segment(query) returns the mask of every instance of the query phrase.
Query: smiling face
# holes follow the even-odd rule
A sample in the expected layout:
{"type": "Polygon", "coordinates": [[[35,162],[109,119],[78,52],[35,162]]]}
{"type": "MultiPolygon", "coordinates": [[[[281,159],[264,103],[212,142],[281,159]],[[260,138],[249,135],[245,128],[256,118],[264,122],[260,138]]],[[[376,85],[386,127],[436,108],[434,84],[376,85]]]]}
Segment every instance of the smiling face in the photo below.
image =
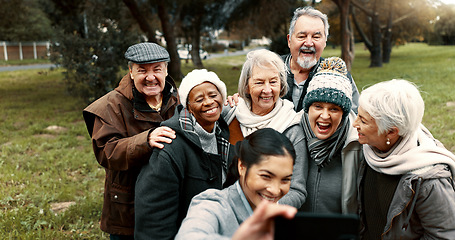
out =
{"type": "Polygon", "coordinates": [[[280,199],[289,192],[293,168],[293,158],[288,154],[283,156],[277,155],[264,156],[260,162],[252,165],[249,169],[243,165],[241,160],[239,159],[238,167],[240,178],[240,184],[245,195],[253,210],[254,210],[259,203],[264,199],[268,201],[276,203],[280,199]]]}
{"type": "Polygon", "coordinates": [[[188,96],[188,108],[189,112],[193,114],[199,124],[208,132],[212,132],[215,123],[219,118],[221,113],[223,101],[222,96],[215,85],[208,82],[204,82],[192,88],[188,96]]]}
{"type": "Polygon", "coordinates": [[[309,69],[315,65],[321,56],[323,51],[326,46],[326,38],[325,34],[323,21],[321,19],[304,15],[298,18],[295,24],[294,31],[292,35],[288,35],[288,46],[290,50],[292,57],[292,61],[299,66],[304,69],[309,69]]]}
{"type": "Polygon", "coordinates": [[[357,129],[358,133],[359,140],[358,140],[360,144],[367,144],[380,150],[386,152],[391,146],[386,144],[387,140],[387,133],[378,134],[378,127],[375,120],[371,116],[368,112],[366,112],[363,108],[359,106],[358,111],[358,115],[353,123],[353,127],[357,129]]]}
{"type": "Polygon", "coordinates": [[[165,86],[165,79],[167,75],[167,64],[164,62],[156,62],[158,63],[143,64],[139,64],[133,63],[130,69],[130,75],[134,82],[134,84],[139,93],[141,93],[149,104],[155,105],[161,101],[161,94],[165,86]]]}
{"type": "Polygon", "coordinates": [[[342,120],[343,115],[343,111],[341,107],[337,105],[332,103],[320,102],[315,102],[310,105],[308,111],[308,115],[311,128],[313,132],[318,139],[323,140],[327,139],[333,135],[336,131],[340,124],[342,120]]]}
{"type": "Polygon", "coordinates": [[[270,112],[274,108],[275,104],[279,97],[281,88],[281,84],[280,80],[279,71],[272,65],[266,65],[264,68],[256,66],[253,67],[251,76],[248,81],[248,88],[247,93],[250,94],[251,100],[251,107],[252,112],[256,114],[261,116],[265,115],[270,112]]]}

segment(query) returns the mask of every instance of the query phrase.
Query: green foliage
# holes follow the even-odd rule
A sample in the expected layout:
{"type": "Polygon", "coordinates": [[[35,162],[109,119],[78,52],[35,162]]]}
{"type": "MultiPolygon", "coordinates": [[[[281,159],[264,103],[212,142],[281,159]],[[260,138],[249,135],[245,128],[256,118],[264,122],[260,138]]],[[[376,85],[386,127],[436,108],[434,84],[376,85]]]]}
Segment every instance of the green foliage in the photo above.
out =
{"type": "Polygon", "coordinates": [[[127,63],[124,57],[124,53],[128,47],[134,43],[139,39],[137,34],[130,32],[127,25],[115,18],[108,18],[111,16],[120,16],[114,14],[115,10],[120,11],[121,6],[112,3],[111,8],[106,10],[104,6],[112,1],[106,0],[92,0],[85,2],[86,5],[80,4],[75,8],[71,8],[71,1],[57,1],[53,8],[60,11],[59,14],[64,19],[57,23],[60,30],[57,32],[53,46],[51,60],[55,63],[59,64],[66,69],[65,76],[67,90],[74,96],[82,98],[85,102],[91,102],[113,89],[117,84],[121,77],[117,74],[119,70],[127,68],[127,63]],[[64,18],[65,12],[75,18],[64,18]]]}
{"type": "Polygon", "coordinates": [[[288,54],[289,53],[289,49],[287,39],[287,35],[280,35],[280,36],[273,38],[269,49],[274,52],[275,52],[280,55],[288,54]]]}
{"type": "Polygon", "coordinates": [[[121,77],[117,74],[120,68],[126,69],[127,63],[123,56],[124,52],[131,43],[123,32],[112,30],[105,33],[96,30],[92,33],[93,37],[89,38],[83,38],[77,35],[60,34],[58,38],[58,44],[53,46],[53,51],[58,52],[58,55],[52,55],[51,60],[55,63],[59,64],[65,68],[65,80],[67,84],[67,90],[74,96],[80,97],[86,101],[90,102],[98,98],[114,88],[117,84],[121,77]]]}
{"type": "Polygon", "coordinates": [[[444,5],[444,6],[440,8],[440,14],[434,25],[434,31],[435,35],[439,37],[441,39],[442,43],[442,44],[449,45],[455,45],[455,6],[451,5],[448,6],[444,5]]]}
{"type": "Polygon", "coordinates": [[[50,39],[52,32],[51,23],[49,20],[40,8],[37,0],[0,0],[0,40],[9,41],[38,41],[50,39]]]}

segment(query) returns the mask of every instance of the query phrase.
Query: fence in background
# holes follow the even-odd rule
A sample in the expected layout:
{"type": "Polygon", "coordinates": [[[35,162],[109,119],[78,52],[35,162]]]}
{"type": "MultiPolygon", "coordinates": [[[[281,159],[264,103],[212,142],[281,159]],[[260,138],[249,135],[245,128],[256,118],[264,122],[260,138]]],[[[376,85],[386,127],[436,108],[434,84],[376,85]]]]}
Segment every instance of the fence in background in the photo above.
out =
{"type": "Polygon", "coordinates": [[[6,60],[4,61],[13,60],[36,59],[41,58],[45,58],[49,57],[49,53],[50,43],[49,41],[35,42],[14,42],[0,41],[0,49],[3,49],[0,52],[0,60],[6,60]]]}

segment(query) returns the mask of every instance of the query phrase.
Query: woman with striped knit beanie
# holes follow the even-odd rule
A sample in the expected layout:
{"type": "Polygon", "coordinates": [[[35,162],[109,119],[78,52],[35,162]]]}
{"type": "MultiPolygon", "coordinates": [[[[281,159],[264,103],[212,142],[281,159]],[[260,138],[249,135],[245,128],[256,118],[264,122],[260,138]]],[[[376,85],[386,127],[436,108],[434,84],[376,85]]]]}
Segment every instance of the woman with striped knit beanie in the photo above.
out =
{"type": "Polygon", "coordinates": [[[351,124],[355,118],[355,113],[351,110],[352,100],[352,87],[346,75],[347,71],[344,61],[336,57],[332,57],[324,60],[308,87],[308,92],[304,99],[304,114],[301,121],[301,125],[305,133],[306,149],[302,150],[306,153],[308,165],[308,173],[306,180],[308,195],[306,201],[301,207],[301,211],[324,213],[357,213],[357,189],[356,184],[358,164],[363,158],[361,146],[358,142],[358,136],[351,124]]]}

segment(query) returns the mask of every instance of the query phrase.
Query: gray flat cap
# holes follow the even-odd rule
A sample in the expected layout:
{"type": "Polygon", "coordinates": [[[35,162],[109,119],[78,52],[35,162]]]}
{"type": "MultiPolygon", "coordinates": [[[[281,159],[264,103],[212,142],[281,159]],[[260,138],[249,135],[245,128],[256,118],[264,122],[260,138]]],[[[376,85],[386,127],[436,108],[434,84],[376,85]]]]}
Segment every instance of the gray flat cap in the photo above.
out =
{"type": "Polygon", "coordinates": [[[130,61],[139,64],[143,64],[159,62],[169,62],[170,58],[169,54],[166,49],[159,45],[154,43],[146,42],[144,43],[140,43],[130,46],[125,53],[125,58],[130,61]]]}

